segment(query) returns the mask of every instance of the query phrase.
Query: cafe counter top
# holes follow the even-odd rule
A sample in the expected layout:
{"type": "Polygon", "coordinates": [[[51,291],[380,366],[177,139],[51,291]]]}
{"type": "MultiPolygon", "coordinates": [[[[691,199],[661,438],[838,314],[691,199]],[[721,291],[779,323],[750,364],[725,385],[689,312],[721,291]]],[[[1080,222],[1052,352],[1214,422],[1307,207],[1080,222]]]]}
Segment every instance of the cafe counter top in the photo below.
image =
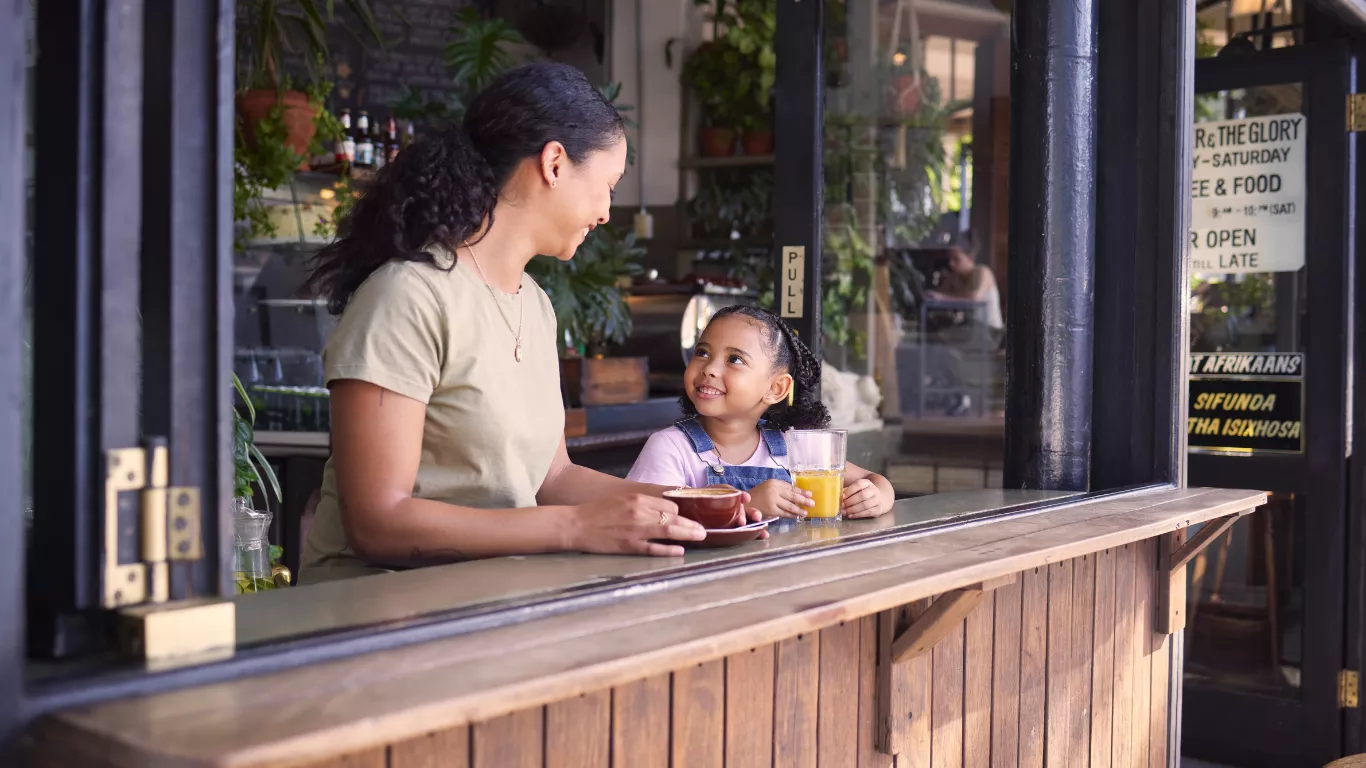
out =
{"type": "MultiPolygon", "coordinates": [[[[1081,736],[1077,722],[1122,710],[1134,719],[1123,734],[1106,726],[1103,737],[1145,749],[1157,766],[1180,689],[1167,637],[1185,602],[1175,589],[1190,549],[1265,501],[1262,492],[1157,487],[1098,495],[983,490],[902,500],[883,518],[827,524],[781,523],[766,540],[669,559],[576,555],[505,558],[428,568],[239,597],[239,653],[283,639],[328,635],[342,642],[372,642],[381,628],[406,644],[238,678],[68,709],[41,717],[30,731],[30,754],[41,763],[111,766],[518,766],[891,765],[891,754],[928,756],[932,750],[1024,753],[1044,749],[1043,733],[1081,736]],[[1188,527],[1219,520],[1182,545],[1188,527]]],[[[1092,747],[1102,733],[1087,727],[1092,747]]]]}

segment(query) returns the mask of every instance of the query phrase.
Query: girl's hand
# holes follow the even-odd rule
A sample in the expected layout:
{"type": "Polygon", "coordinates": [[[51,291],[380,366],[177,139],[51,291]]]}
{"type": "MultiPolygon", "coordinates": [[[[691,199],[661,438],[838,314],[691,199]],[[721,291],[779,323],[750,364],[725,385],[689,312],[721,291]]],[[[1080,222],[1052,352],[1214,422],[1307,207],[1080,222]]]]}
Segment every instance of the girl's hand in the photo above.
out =
{"type": "Polygon", "coordinates": [[[879,489],[868,479],[864,478],[850,482],[844,489],[842,496],[842,506],[845,516],[849,518],[869,518],[878,516],[889,510],[882,508],[879,489]]]}
{"type": "Polygon", "coordinates": [[[768,515],[793,518],[806,518],[808,509],[815,505],[810,492],[799,489],[790,483],[779,480],[768,480],[751,490],[752,501],[750,506],[768,515]]]}
{"type": "Polygon", "coordinates": [[[680,558],[684,553],[683,547],[651,540],[695,541],[705,539],[705,532],[700,524],[679,516],[676,505],[672,501],[645,495],[631,495],[600,500],[572,507],[566,549],[582,552],[608,554],[634,554],[680,558]]]}

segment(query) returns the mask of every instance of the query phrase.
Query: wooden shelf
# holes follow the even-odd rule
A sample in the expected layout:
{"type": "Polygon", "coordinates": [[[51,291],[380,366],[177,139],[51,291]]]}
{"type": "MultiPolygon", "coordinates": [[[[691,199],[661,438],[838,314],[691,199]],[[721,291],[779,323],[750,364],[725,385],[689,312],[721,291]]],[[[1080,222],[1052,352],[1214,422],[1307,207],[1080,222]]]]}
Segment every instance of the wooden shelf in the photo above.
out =
{"type": "Polygon", "coordinates": [[[771,166],[774,162],[774,155],[736,155],[724,157],[705,157],[681,158],[678,164],[681,169],[705,169],[771,166]]]}

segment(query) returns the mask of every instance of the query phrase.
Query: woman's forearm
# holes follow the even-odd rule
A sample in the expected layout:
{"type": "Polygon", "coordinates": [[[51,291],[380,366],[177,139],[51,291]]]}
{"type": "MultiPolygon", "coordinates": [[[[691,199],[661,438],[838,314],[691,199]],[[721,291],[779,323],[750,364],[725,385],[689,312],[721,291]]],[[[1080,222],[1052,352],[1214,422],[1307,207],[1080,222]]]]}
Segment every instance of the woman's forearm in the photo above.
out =
{"type": "Polygon", "coordinates": [[[548,505],[576,505],[611,496],[623,496],[633,494],[660,496],[671,487],[629,481],[584,467],[569,463],[546,479],[537,495],[538,503],[548,505]]]}
{"type": "Polygon", "coordinates": [[[358,556],[377,563],[416,565],[433,562],[467,560],[517,554],[535,554],[572,549],[574,513],[566,505],[515,509],[479,509],[408,497],[384,509],[353,509],[343,505],[342,518],[349,543],[358,556]]]}

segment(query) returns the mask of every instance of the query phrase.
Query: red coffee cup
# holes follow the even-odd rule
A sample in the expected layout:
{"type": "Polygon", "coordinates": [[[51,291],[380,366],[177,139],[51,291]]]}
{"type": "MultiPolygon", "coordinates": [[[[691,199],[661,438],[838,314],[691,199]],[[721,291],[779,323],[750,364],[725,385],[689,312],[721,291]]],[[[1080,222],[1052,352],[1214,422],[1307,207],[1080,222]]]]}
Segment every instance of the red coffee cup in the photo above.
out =
{"type": "Polygon", "coordinates": [[[680,516],[697,522],[707,529],[721,529],[735,527],[743,524],[743,508],[740,490],[728,487],[684,488],[665,492],[664,497],[677,505],[680,516]]]}

